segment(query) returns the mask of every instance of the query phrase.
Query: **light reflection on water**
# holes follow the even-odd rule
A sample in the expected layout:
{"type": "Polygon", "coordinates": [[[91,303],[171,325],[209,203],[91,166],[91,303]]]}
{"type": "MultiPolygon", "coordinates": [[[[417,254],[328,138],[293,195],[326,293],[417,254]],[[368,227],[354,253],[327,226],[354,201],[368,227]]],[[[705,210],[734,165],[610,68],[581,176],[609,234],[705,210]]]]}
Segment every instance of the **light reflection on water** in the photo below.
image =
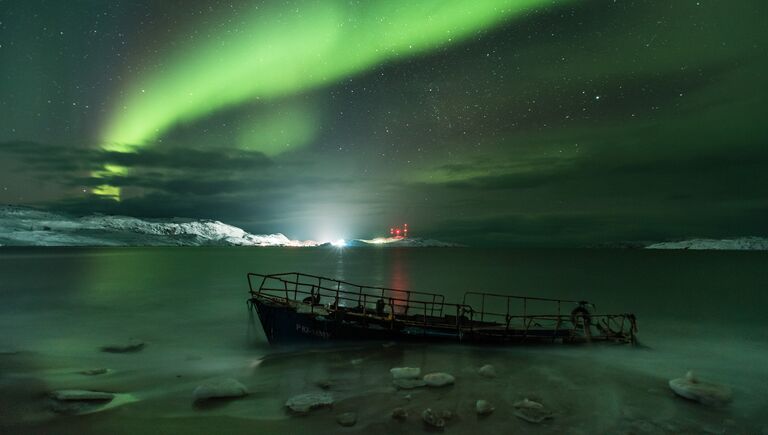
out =
{"type": "Polygon", "coordinates": [[[411,287],[408,275],[407,265],[404,259],[404,254],[402,250],[395,250],[390,257],[390,267],[389,278],[387,287],[394,289],[390,292],[390,297],[395,298],[394,307],[397,313],[403,313],[408,302],[408,297],[406,292],[396,290],[409,290],[411,287]]]}

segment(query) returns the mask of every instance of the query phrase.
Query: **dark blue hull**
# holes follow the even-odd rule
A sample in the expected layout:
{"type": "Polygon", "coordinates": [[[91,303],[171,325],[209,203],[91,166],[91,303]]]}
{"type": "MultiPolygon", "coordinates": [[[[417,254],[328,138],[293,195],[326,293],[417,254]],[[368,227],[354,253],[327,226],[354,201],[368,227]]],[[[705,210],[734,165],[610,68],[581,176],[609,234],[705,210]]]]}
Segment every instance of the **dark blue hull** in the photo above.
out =
{"type": "Polygon", "coordinates": [[[396,339],[400,336],[396,331],[373,324],[364,325],[349,321],[326,317],[318,314],[297,312],[295,308],[256,299],[252,301],[256,309],[266,337],[271,344],[311,341],[344,340],[391,340],[396,339]]]}
{"type": "Polygon", "coordinates": [[[257,299],[251,300],[259,316],[264,333],[271,344],[308,341],[347,340],[381,340],[385,341],[400,340],[413,340],[428,339],[432,341],[459,341],[459,334],[455,331],[447,331],[429,328],[405,328],[395,323],[363,321],[343,316],[339,318],[331,314],[327,317],[317,313],[298,313],[294,307],[257,299]]]}
{"type": "Polygon", "coordinates": [[[444,342],[505,343],[568,341],[572,334],[567,330],[530,330],[517,334],[512,330],[497,334],[467,330],[461,332],[455,327],[443,327],[431,325],[416,325],[382,319],[374,319],[346,314],[342,311],[328,312],[321,308],[314,312],[298,312],[296,306],[265,299],[254,298],[250,302],[257,312],[264,332],[270,344],[291,343],[314,341],[347,340],[417,341],[444,342]]]}

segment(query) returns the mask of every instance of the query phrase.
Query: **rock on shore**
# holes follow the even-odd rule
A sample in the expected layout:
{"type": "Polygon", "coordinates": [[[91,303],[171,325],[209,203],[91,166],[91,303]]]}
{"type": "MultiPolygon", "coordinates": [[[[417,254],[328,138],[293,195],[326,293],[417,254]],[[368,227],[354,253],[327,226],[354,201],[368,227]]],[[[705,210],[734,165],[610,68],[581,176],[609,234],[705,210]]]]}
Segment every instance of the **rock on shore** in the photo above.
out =
{"type": "Polygon", "coordinates": [[[131,339],[126,343],[121,343],[105,345],[100,349],[104,352],[111,353],[128,353],[137,352],[141,350],[145,347],[146,343],[140,340],[136,339],[131,339]]]}
{"type": "Polygon", "coordinates": [[[341,414],[337,416],[336,420],[339,425],[346,427],[350,427],[355,425],[357,421],[357,415],[352,412],[347,412],[341,414]]]}

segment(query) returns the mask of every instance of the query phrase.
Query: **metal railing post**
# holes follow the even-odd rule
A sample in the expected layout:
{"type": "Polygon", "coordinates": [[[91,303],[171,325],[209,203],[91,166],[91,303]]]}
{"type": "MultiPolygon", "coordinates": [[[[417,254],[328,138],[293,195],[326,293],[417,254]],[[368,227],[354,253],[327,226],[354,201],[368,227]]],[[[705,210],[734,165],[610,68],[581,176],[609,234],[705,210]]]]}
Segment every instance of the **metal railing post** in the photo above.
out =
{"type": "Polygon", "coordinates": [[[484,321],[484,310],[485,298],[485,294],[482,294],[481,303],[481,322],[484,321]]]}
{"type": "Polygon", "coordinates": [[[407,291],[406,296],[407,296],[406,301],[404,313],[405,316],[407,317],[410,306],[410,297],[411,293],[407,291]]]}
{"type": "Polygon", "coordinates": [[[436,296],[434,294],[432,297],[432,301],[430,313],[430,316],[434,316],[434,312],[436,296]]]}
{"type": "Polygon", "coordinates": [[[299,276],[300,275],[296,274],[296,278],[294,284],[295,285],[294,290],[294,299],[296,299],[297,291],[298,293],[299,281],[299,276]]]}

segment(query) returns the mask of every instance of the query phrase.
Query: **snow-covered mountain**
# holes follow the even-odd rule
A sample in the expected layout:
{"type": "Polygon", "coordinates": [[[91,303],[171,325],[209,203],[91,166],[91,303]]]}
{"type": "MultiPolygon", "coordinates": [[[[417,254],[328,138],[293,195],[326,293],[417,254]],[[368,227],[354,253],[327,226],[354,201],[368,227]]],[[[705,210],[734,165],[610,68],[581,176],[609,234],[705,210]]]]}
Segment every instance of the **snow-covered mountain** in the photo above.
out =
{"type": "Polygon", "coordinates": [[[145,220],[131,217],[99,215],[76,217],[24,207],[8,206],[0,206],[0,245],[11,246],[264,246],[319,246],[318,242],[293,240],[282,234],[257,235],[251,234],[237,227],[213,220],[172,219],[168,220],[145,220]]]}
{"type": "MultiPolygon", "coordinates": [[[[240,228],[214,220],[197,220],[176,218],[168,220],[150,220],[124,216],[94,215],[80,217],[17,206],[0,206],[0,246],[255,246],[259,247],[274,246],[299,247],[328,246],[332,244],[312,241],[293,240],[280,233],[264,235],[251,234],[240,228]]],[[[392,247],[453,247],[459,245],[433,240],[414,238],[403,239],[383,238],[370,240],[354,240],[345,242],[345,246],[367,247],[371,246],[392,247]]]]}
{"type": "Polygon", "coordinates": [[[700,250],[768,250],[768,238],[754,237],[741,237],[743,238],[723,239],[695,239],[673,242],[662,242],[649,245],[644,248],[648,249],[677,249],[700,250]]]}

